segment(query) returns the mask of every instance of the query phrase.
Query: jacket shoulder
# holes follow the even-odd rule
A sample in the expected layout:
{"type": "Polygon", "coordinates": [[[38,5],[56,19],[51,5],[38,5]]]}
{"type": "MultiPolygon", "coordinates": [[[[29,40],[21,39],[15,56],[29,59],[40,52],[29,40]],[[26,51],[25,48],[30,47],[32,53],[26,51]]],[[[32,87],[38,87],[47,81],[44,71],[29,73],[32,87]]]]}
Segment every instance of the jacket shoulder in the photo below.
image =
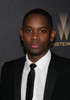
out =
{"type": "Polygon", "coordinates": [[[7,65],[17,64],[25,62],[25,56],[20,58],[19,58],[9,61],[5,62],[3,66],[7,66],[5,65],[9,66],[7,65]]]}
{"type": "Polygon", "coordinates": [[[15,71],[13,70],[17,67],[23,66],[25,62],[26,58],[25,60],[25,56],[14,60],[5,62],[2,67],[1,74],[1,76],[5,75],[5,72],[7,74],[8,73],[12,74],[11,73],[15,71]]]}
{"type": "Polygon", "coordinates": [[[70,69],[70,59],[56,55],[53,53],[52,54],[52,60],[58,68],[59,69],[63,69],[61,70],[66,69],[70,69]]]}
{"type": "Polygon", "coordinates": [[[61,62],[65,63],[69,62],[70,64],[70,59],[63,57],[60,56],[53,53],[51,54],[53,55],[57,62],[61,62]]]}

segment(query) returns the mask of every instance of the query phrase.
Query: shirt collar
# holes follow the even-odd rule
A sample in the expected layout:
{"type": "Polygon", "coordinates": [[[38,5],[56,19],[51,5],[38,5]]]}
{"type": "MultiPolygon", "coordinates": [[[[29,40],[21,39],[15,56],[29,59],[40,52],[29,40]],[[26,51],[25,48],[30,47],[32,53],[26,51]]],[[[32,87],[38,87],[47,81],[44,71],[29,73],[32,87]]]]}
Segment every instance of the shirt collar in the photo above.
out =
{"type": "MultiPolygon", "coordinates": [[[[42,70],[42,69],[46,63],[50,64],[49,63],[51,59],[51,51],[49,49],[48,52],[41,58],[36,62],[34,63],[36,64],[38,68],[42,70]]],[[[32,63],[34,62],[32,62],[28,59],[28,55],[26,53],[26,61],[27,67],[32,63]]]]}
{"type": "Polygon", "coordinates": [[[30,64],[34,62],[32,62],[30,61],[28,57],[28,54],[26,54],[26,67],[29,68],[30,64]]]}
{"type": "Polygon", "coordinates": [[[39,69],[43,70],[42,69],[45,65],[46,63],[48,65],[50,61],[51,57],[51,51],[49,49],[48,52],[41,58],[36,62],[36,64],[39,68],[39,69]]]}

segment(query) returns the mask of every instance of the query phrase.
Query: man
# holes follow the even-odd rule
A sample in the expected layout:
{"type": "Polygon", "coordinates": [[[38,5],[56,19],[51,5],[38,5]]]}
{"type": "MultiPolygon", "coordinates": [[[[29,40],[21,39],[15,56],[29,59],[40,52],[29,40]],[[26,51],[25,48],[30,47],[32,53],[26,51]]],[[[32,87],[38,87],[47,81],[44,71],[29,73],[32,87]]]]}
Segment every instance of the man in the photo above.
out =
{"type": "MultiPolygon", "coordinates": [[[[53,25],[51,15],[47,12],[41,9],[34,9],[26,14],[23,20],[23,26],[21,30],[20,31],[21,41],[22,39],[25,48],[27,52],[26,51],[26,56],[9,62],[5,63],[2,69],[1,83],[2,87],[2,99],[5,100],[31,100],[30,97],[26,97],[32,95],[32,100],[70,100],[70,60],[66,59],[65,58],[54,55],[50,50],[50,41],[51,43],[54,39],[56,35],[56,31],[53,29],[53,25]],[[33,74],[31,74],[35,76],[33,85],[32,89],[30,85],[29,85],[33,92],[33,94],[31,94],[31,90],[28,92],[27,93],[28,87],[28,77],[31,69],[29,67],[31,63],[37,64],[36,65],[36,66],[32,71],[33,74]]],[[[32,75],[31,78],[32,80],[32,75]]],[[[32,86],[32,83],[30,83],[31,84],[32,86]]],[[[31,82],[31,80],[29,81],[31,82]]]]}

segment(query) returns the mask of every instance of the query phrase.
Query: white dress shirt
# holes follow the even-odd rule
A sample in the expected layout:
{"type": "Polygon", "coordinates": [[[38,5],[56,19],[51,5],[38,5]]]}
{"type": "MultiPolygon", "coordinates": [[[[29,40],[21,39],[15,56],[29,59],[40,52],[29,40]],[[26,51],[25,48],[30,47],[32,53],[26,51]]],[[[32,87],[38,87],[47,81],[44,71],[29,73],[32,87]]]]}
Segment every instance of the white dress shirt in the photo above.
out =
{"type": "MultiPolygon", "coordinates": [[[[35,66],[35,80],[34,85],[33,98],[32,100],[43,100],[45,85],[47,76],[48,68],[51,58],[51,53],[49,49],[48,51],[45,56],[44,56],[35,63],[37,66],[36,68],[35,66]]],[[[30,67],[29,67],[31,63],[34,63],[32,62],[28,59],[28,55],[26,55],[26,61],[24,67],[22,76],[21,89],[21,100],[27,100],[25,99],[26,97],[26,93],[27,79],[28,74],[30,70],[30,67]]]]}

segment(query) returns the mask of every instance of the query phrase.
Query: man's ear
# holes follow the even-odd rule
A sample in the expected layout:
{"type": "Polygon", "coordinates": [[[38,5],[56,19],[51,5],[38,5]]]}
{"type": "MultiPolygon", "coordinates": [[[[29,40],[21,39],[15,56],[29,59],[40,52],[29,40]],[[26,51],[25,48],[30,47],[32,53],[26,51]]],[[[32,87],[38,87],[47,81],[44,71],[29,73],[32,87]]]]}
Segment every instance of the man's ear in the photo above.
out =
{"type": "Polygon", "coordinates": [[[20,31],[20,35],[22,42],[23,40],[23,29],[21,27],[20,31]]]}
{"type": "Polygon", "coordinates": [[[50,41],[53,42],[56,36],[56,30],[54,29],[52,29],[51,34],[50,41]]]}

